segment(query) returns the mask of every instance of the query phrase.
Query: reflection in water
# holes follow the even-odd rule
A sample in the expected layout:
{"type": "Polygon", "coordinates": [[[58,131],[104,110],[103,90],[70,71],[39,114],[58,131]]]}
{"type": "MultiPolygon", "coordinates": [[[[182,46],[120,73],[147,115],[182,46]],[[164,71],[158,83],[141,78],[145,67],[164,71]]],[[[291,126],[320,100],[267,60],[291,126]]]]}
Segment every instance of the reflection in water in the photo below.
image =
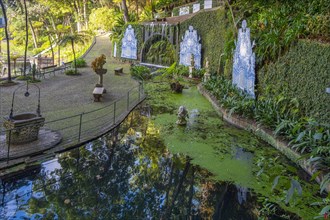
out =
{"type": "MultiPolygon", "coordinates": [[[[235,150],[235,159],[246,162],[244,163],[252,165],[253,154],[249,152],[244,151],[244,149],[239,147],[236,147],[235,150]]],[[[236,183],[237,193],[237,197],[239,204],[241,204],[247,201],[248,188],[243,186],[237,185],[236,183]]]]}
{"type": "Polygon", "coordinates": [[[29,171],[29,175],[2,179],[1,194],[1,219],[33,218],[60,219],[165,219],[190,216],[196,219],[213,217],[215,219],[257,219],[253,213],[256,203],[247,192],[245,199],[247,203],[240,204],[236,196],[238,192],[235,186],[228,183],[215,183],[208,179],[210,173],[191,164],[189,158],[179,155],[171,155],[166,148],[155,130],[141,121],[147,119],[139,118],[142,126],[134,126],[133,122],[137,116],[134,112],[123,124],[120,129],[97,141],[88,144],[78,149],[60,155],[58,159],[54,159],[46,162],[34,169],[29,171]]]}
{"type": "MultiPolygon", "coordinates": [[[[105,137],[74,150],[62,154],[56,159],[50,160],[26,172],[24,176],[17,175],[1,179],[1,196],[0,219],[184,219],[258,219],[258,207],[255,197],[251,195],[246,188],[226,182],[215,182],[211,180],[209,172],[193,165],[188,157],[181,155],[172,155],[165,146],[158,131],[149,120],[135,111],[122,123],[120,127],[105,137]]],[[[252,154],[237,147],[233,152],[233,157],[239,160],[252,160],[252,154]]]]}

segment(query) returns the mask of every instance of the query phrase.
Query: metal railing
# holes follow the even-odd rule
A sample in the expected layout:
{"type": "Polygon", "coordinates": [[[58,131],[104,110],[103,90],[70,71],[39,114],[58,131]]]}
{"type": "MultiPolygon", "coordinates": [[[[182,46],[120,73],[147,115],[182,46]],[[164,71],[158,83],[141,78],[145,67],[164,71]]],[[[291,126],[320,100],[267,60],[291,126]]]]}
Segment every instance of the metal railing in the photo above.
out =
{"type": "MultiPolygon", "coordinates": [[[[12,133],[17,132],[15,129],[3,129],[0,134],[1,135],[0,152],[0,161],[8,161],[15,159],[22,158],[48,151],[52,153],[61,152],[78,146],[89,141],[97,138],[108,132],[122,122],[126,118],[130,111],[134,109],[140,102],[144,100],[145,96],[142,82],[138,86],[131,89],[124,95],[108,105],[102,107],[94,110],[66,117],[48,121],[46,120],[43,127],[41,128],[42,132],[39,132],[39,140],[31,143],[26,144],[14,145],[10,143],[12,133]],[[60,143],[55,146],[51,146],[52,137],[59,133],[62,137],[60,143]],[[4,141],[7,134],[8,141],[4,141]]],[[[28,128],[34,125],[27,125],[23,128],[28,128]]]]}

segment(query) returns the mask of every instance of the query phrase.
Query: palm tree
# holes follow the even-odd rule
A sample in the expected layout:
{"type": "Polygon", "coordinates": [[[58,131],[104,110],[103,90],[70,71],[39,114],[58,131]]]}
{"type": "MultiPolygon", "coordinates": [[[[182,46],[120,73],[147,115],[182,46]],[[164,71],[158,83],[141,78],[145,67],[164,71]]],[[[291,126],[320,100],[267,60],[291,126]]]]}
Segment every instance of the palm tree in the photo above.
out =
{"type": "Polygon", "coordinates": [[[70,27],[68,26],[58,25],[56,29],[52,31],[48,30],[49,34],[53,34],[52,33],[56,35],[57,37],[56,36],[57,42],[56,42],[58,49],[58,66],[60,66],[60,60],[61,62],[60,55],[60,46],[63,42],[63,36],[67,35],[69,32],[70,27]]]}
{"type": "Polygon", "coordinates": [[[10,52],[9,39],[7,23],[7,17],[5,7],[2,0],[0,0],[0,3],[2,11],[4,18],[5,25],[4,30],[5,28],[5,33],[7,45],[7,55],[8,71],[8,76],[7,80],[8,82],[12,82],[11,73],[10,56],[10,52]]]}
{"type": "Polygon", "coordinates": [[[62,44],[69,42],[71,43],[72,51],[74,58],[74,64],[75,74],[77,74],[77,70],[76,59],[75,46],[74,48],[75,43],[79,42],[83,42],[83,43],[91,36],[85,32],[73,32],[75,33],[66,34],[62,39],[62,44]]]}

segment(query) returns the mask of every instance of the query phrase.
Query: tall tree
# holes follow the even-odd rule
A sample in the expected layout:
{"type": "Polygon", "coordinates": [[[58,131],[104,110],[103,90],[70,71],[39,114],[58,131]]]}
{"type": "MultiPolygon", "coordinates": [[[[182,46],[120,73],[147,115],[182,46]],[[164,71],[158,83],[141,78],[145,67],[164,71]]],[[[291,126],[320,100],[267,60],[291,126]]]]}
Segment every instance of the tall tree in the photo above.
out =
{"type": "Polygon", "coordinates": [[[71,43],[72,51],[74,58],[73,63],[74,61],[74,65],[75,73],[76,75],[77,73],[76,57],[75,46],[74,48],[75,43],[80,41],[81,42],[85,42],[89,37],[87,33],[80,33],[74,32],[76,33],[71,33],[64,36],[62,41],[65,45],[66,42],[70,42],[71,43]]]}
{"type": "Polygon", "coordinates": [[[25,77],[26,74],[26,64],[27,56],[28,40],[28,14],[27,9],[26,0],[24,0],[23,3],[24,3],[25,19],[25,30],[26,34],[25,43],[24,58],[23,73],[25,77]]]}
{"type": "Polygon", "coordinates": [[[8,30],[8,26],[6,11],[4,4],[2,0],[0,0],[0,3],[2,11],[4,18],[5,25],[4,30],[5,28],[5,33],[7,45],[7,54],[8,70],[8,76],[7,80],[8,82],[12,82],[11,73],[10,56],[10,48],[9,39],[8,30]]]}
{"type": "Polygon", "coordinates": [[[122,0],[122,6],[121,4],[122,7],[125,24],[126,23],[130,22],[129,21],[128,9],[127,5],[126,0],[122,0]]]}

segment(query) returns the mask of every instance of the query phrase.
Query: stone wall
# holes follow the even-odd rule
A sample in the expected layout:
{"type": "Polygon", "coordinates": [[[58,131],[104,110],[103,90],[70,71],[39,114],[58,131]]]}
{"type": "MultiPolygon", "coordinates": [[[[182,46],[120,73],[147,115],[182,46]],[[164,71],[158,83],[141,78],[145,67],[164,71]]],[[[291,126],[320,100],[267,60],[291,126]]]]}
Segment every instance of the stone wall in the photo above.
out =
{"type": "MultiPolygon", "coordinates": [[[[257,124],[255,121],[243,118],[233,114],[229,114],[229,112],[222,108],[220,104],[215,97],[208,93],[208,91],[199,83],[198,88],[199,92],[206,98],[208,99],[216,111],[223,120],[237,127],[248,131],[253,133],[283,153],[287,157],[306,171],[311,176],[318,171],[314,167],[309,165],[305,159],[298,159],[302,156],[288,147],[288,142],[281,140],[273,135],[272,131],[269,130],[257,124]]],[[[321,183],[323,178],[323,174],[319,174],[316,178],[317,183],[321,183]]],[[[330,192],[330,183],[326,189],[327,192],[330,192]]]]}

